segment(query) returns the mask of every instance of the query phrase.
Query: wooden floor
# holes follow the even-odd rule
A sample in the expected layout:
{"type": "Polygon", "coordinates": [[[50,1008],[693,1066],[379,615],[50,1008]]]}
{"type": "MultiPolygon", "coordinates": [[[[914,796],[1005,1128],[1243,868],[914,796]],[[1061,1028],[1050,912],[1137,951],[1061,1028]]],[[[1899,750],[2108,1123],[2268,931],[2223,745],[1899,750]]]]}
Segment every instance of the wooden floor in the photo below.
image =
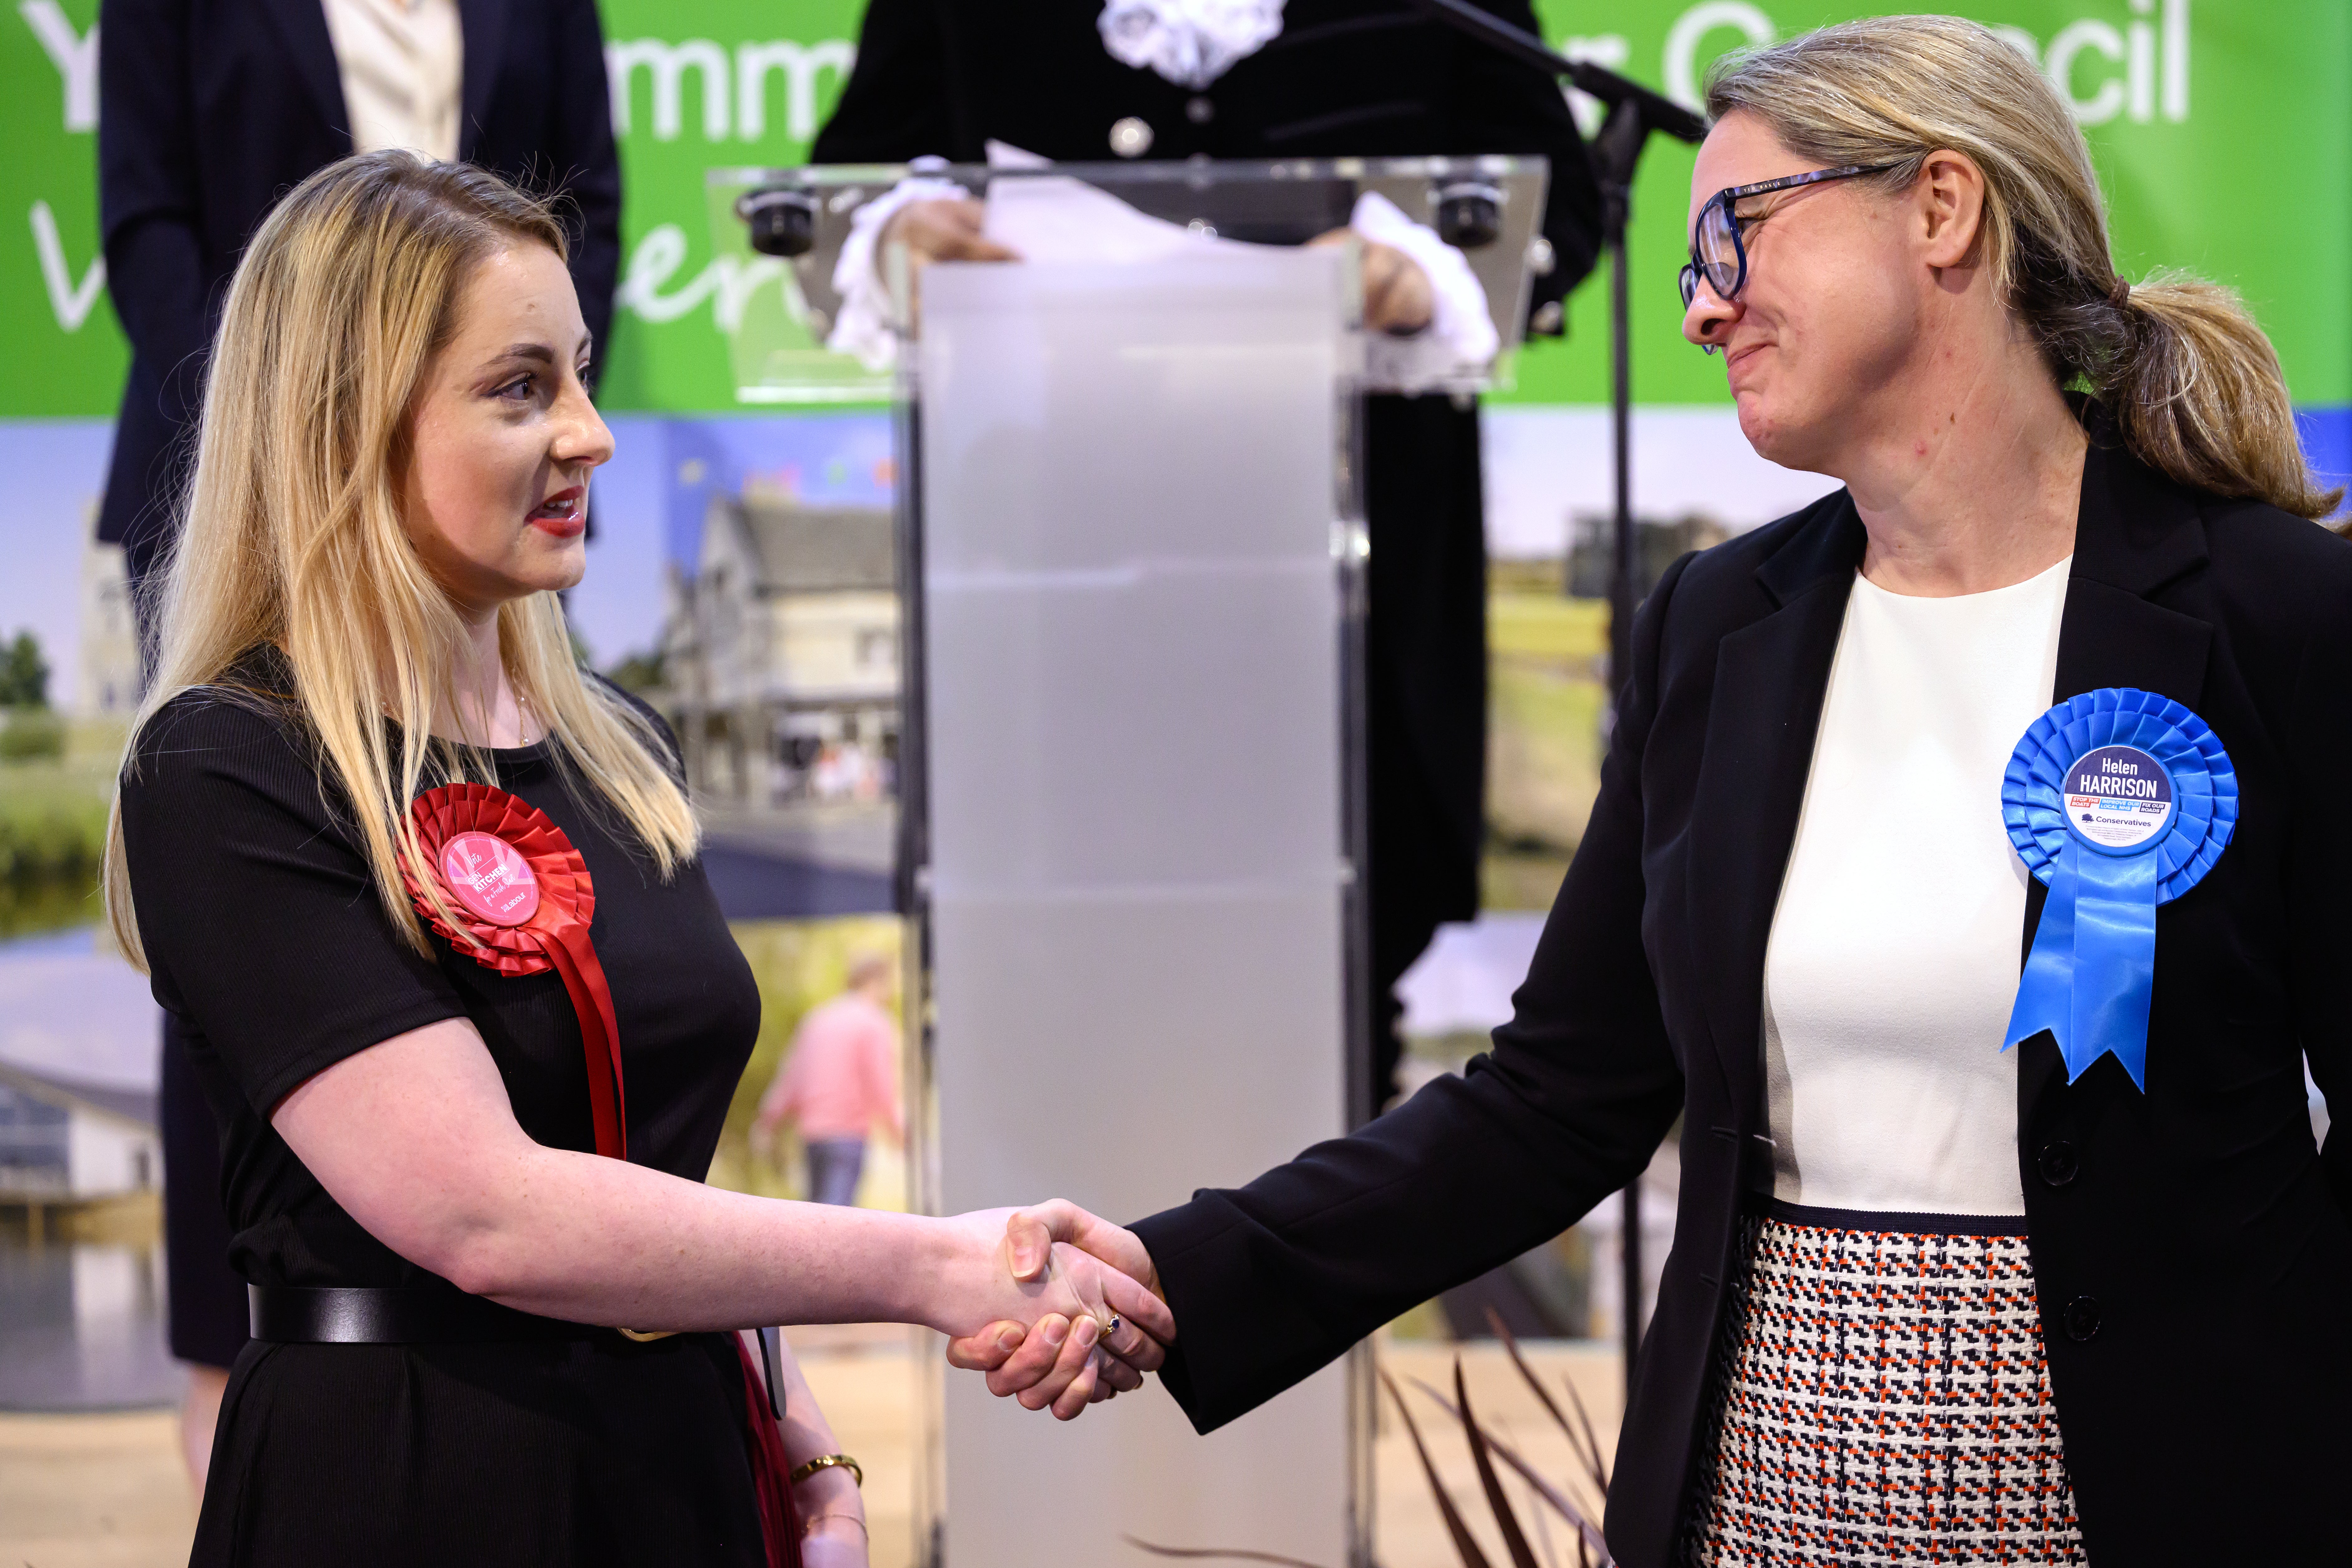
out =
{"type": "MultiPolygon", "coordinates": [[[[186,1559],[194,1506],[177,1457],[175,1417],[169,1412],[67,1416],[0,1415],[0,1568],[178,1568],[186,1559]]],[[[864,1461],[874,1545],[872,1568],[911,1568],[916,1369],[901,1330],[875,1328],[804,1331],[794,1336],[809,1380],[845,1448],[864,1461]]],[[[1472,1403],[1482,1423],[1549,1478],[1570,1473],[1569,1443],[1496,1347],[1396,1341],[1381,1346],[1381,1360],[1402,1388],[1444,1485],[1495,1562],[1507,1562],[1459,1426],[1415,1385],[1423,1383],[1451,1398],[1453,1357],[1460,1349],[1472,1403]]],[[[1395,1407],[1384,1405],[1377,1451],[1377,1554],[1384,1568],[1457,1568],[1459,1563],[1395,1407]]],[[[1604,1449],[1612,1447],[1620,1402],[1618,1363],[1610,1346],[1557,1344],[1528,1347],[1529,1358],[1557,1391],[1561,1377],[1572,1379],[1601,1431],[1604,1449]]],[[[1572,1565],[1577,1555],[1557,1516],[1545,1519],[1554,1562],[1572,1565]]],[[[1505,1484],[1546,1558],[1524,1484],[1510,1477],[1505,1484]]]]}
{"type": "Polygon", "coordinates": [[[163,1568],[185,1563],[195,1506],[178,1452],[176,1415],[164,1412],[63,1415],[0,1415],[0,1563],[13,1568],[163,1568]]]}

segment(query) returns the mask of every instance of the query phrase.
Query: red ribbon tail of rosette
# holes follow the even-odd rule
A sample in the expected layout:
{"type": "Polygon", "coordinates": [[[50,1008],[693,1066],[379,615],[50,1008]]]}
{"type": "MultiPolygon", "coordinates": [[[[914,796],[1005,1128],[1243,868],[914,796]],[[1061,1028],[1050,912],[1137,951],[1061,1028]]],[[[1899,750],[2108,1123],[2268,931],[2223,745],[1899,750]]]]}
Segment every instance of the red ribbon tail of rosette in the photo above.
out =
{"type": "MultiPolygon", "coordinates": [[[[411,808],[425,865],[404,867],[412,901],[431,928],[487,967],[507,974],[558,973],[580,1023],[597,1153],[620,1160],[626,1157],[626,1108],[619,1036],[613,994],[590,937],[594,904],[593,885],[583,860],[560,827],[534,806],[492,786],[468,783],[438,787],[419,796],[411,808]],[[429,877],[442,897],[436,905],[424,879],[429,877]]],[[[747,1429],[768,1568],[800,1568],[799,1534],[778,1424],[769,1416],[767,1389],[739,1334],[735,1342],[746,1380],[747,1429]]],[[[632,1333],[639,1341],[667,1336],[632,1333]]]]}
{"type": "Polygon", "coordinates": [[[541,932],[542,951],[563,982],[581,1025],[598,1153],[615,1158],[626,1158],[626,1113],[618,1031],[609,986],[583,922],[569,920],[541,932]]]}
{"type": "Polygon", "coordinates": [[[801,1568],[800,1530],[790,1482],[791,1468],[777,1421],[771,1418],[768,1384],[740,1333],[733,1336],[744,1374],[748,1420],[746,1433],[768,1568],[801,1568]]]}
{"type": "Polygon", "coordinates": [[[563,983],[580,1024],[597,1153],[613,1158],[626,1158],[626,1110],[619,1036],[612,993],[590,937],[595,897],[585,863],[562,829],[534,806],[490,785],[465,783],[442,786],[418,796],[410,808],[426,865],[403,867],[412,900],[425,921],[453,945],[498,973],[518,975],[555,972],[563,983]],[[423,879],[429,877],[442,896],[437,907],[423,879]]]}

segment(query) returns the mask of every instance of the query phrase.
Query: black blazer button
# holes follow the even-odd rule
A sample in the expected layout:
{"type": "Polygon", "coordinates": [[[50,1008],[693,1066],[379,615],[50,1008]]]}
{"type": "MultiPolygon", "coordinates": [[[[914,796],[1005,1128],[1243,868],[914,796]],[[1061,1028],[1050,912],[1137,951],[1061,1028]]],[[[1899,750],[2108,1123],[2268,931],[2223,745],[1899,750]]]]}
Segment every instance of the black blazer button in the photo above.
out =
{"type": "Polygon", "coordinates": [[[2061,1187],[2071,1184],[2078,1174],[2079,1165],[2074,1145],[2067,1140],[2058,1139],[2046,1143],[2039,1152],[2037,1164],[2040,1175],[2051,1186],[2061,1187]]]}
{"type": "Polygon", "coordinates": [[[2066,1305],[2063,1317],[2063,1324],[2069,1338],[2076,1342],[2086,1342],[2095,1337],[2101,1323],[2101,1305],[2095,1298],[2083,1294],[2075,1298],[2066,1305]]]}

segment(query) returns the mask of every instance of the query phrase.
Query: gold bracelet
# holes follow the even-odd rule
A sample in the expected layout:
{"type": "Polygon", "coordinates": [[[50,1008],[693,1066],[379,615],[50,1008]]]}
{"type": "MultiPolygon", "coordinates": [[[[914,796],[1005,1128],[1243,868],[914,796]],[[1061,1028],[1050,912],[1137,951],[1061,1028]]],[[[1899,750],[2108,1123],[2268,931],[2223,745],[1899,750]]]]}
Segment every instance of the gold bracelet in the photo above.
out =
{"type": "Polygon", "coordinates": [[[789,1473],[788,1485],[796,1486],[825,1468],[839,1467],[847,1468],[862,1491],[862,1468],[855,1459],[845,1454],[837,1453],[813,1458],[789,1473]]]}
{"type": "Polygon", "coordinates": [[[845,1520],[856,1524],[861,1532],[861,1536],[870,1544],[870,1531],[863,1518],[856,1514],[828,1511],[812,1516],[803,1522],[802,1532],[804,1538],[811,1533],[815,1526],[824,1521],[834,1519],[845,1520]]]}

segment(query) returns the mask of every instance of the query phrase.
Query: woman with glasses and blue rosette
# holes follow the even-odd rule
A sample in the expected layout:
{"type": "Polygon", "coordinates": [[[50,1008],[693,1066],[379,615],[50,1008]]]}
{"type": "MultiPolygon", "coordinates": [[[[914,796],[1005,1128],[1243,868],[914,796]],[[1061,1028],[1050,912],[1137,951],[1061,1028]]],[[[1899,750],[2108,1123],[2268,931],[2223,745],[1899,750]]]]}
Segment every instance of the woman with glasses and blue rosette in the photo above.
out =
{"type": "MultiPolygon", "coordinates": [[[[1744,435],[1769,459],[1844,481],[1811,508],[1673,566],[1643,605],[1591,826],[1495,1050],[1351,1137],[1123,1229],[1059,1204],[1013,1219],[1016,1269],[1046,1237],[1076,1241],[1163,1292],[1178,1326],[1162,1379],[1204,1431],[1275,1395],[1399,1312],[1550,1237],[1634,1176],[1679,1119],[1682,1180],[1675,1243],[1630,1393],[1605,1531],[1622,1564],[2098,1563],[2111,1567],[2342,1562],[2341,1486],[2352,1470],[2352,1144],[2315,1145],[2304,1068],[2332,1091],[2352,1068],[2352,835],[2337,805],[2352,781],[2352,548],[2318,523],[2339,501],[2307,473],[2273,351],[2231,293],[2177,275],[2128,285],[2111,258],[2103,201],[2083,134],[2028,58],[1975,23],[1914,16],[1843,24],[1730,60],[1713,77],[1691,203],[1685,335],[1723,360],[1744,435]]],[[[950,1352],[1034,1405],[1055,1393],[1049,1345],[1003,1351],[983,1336],[950,1352]]]]}

